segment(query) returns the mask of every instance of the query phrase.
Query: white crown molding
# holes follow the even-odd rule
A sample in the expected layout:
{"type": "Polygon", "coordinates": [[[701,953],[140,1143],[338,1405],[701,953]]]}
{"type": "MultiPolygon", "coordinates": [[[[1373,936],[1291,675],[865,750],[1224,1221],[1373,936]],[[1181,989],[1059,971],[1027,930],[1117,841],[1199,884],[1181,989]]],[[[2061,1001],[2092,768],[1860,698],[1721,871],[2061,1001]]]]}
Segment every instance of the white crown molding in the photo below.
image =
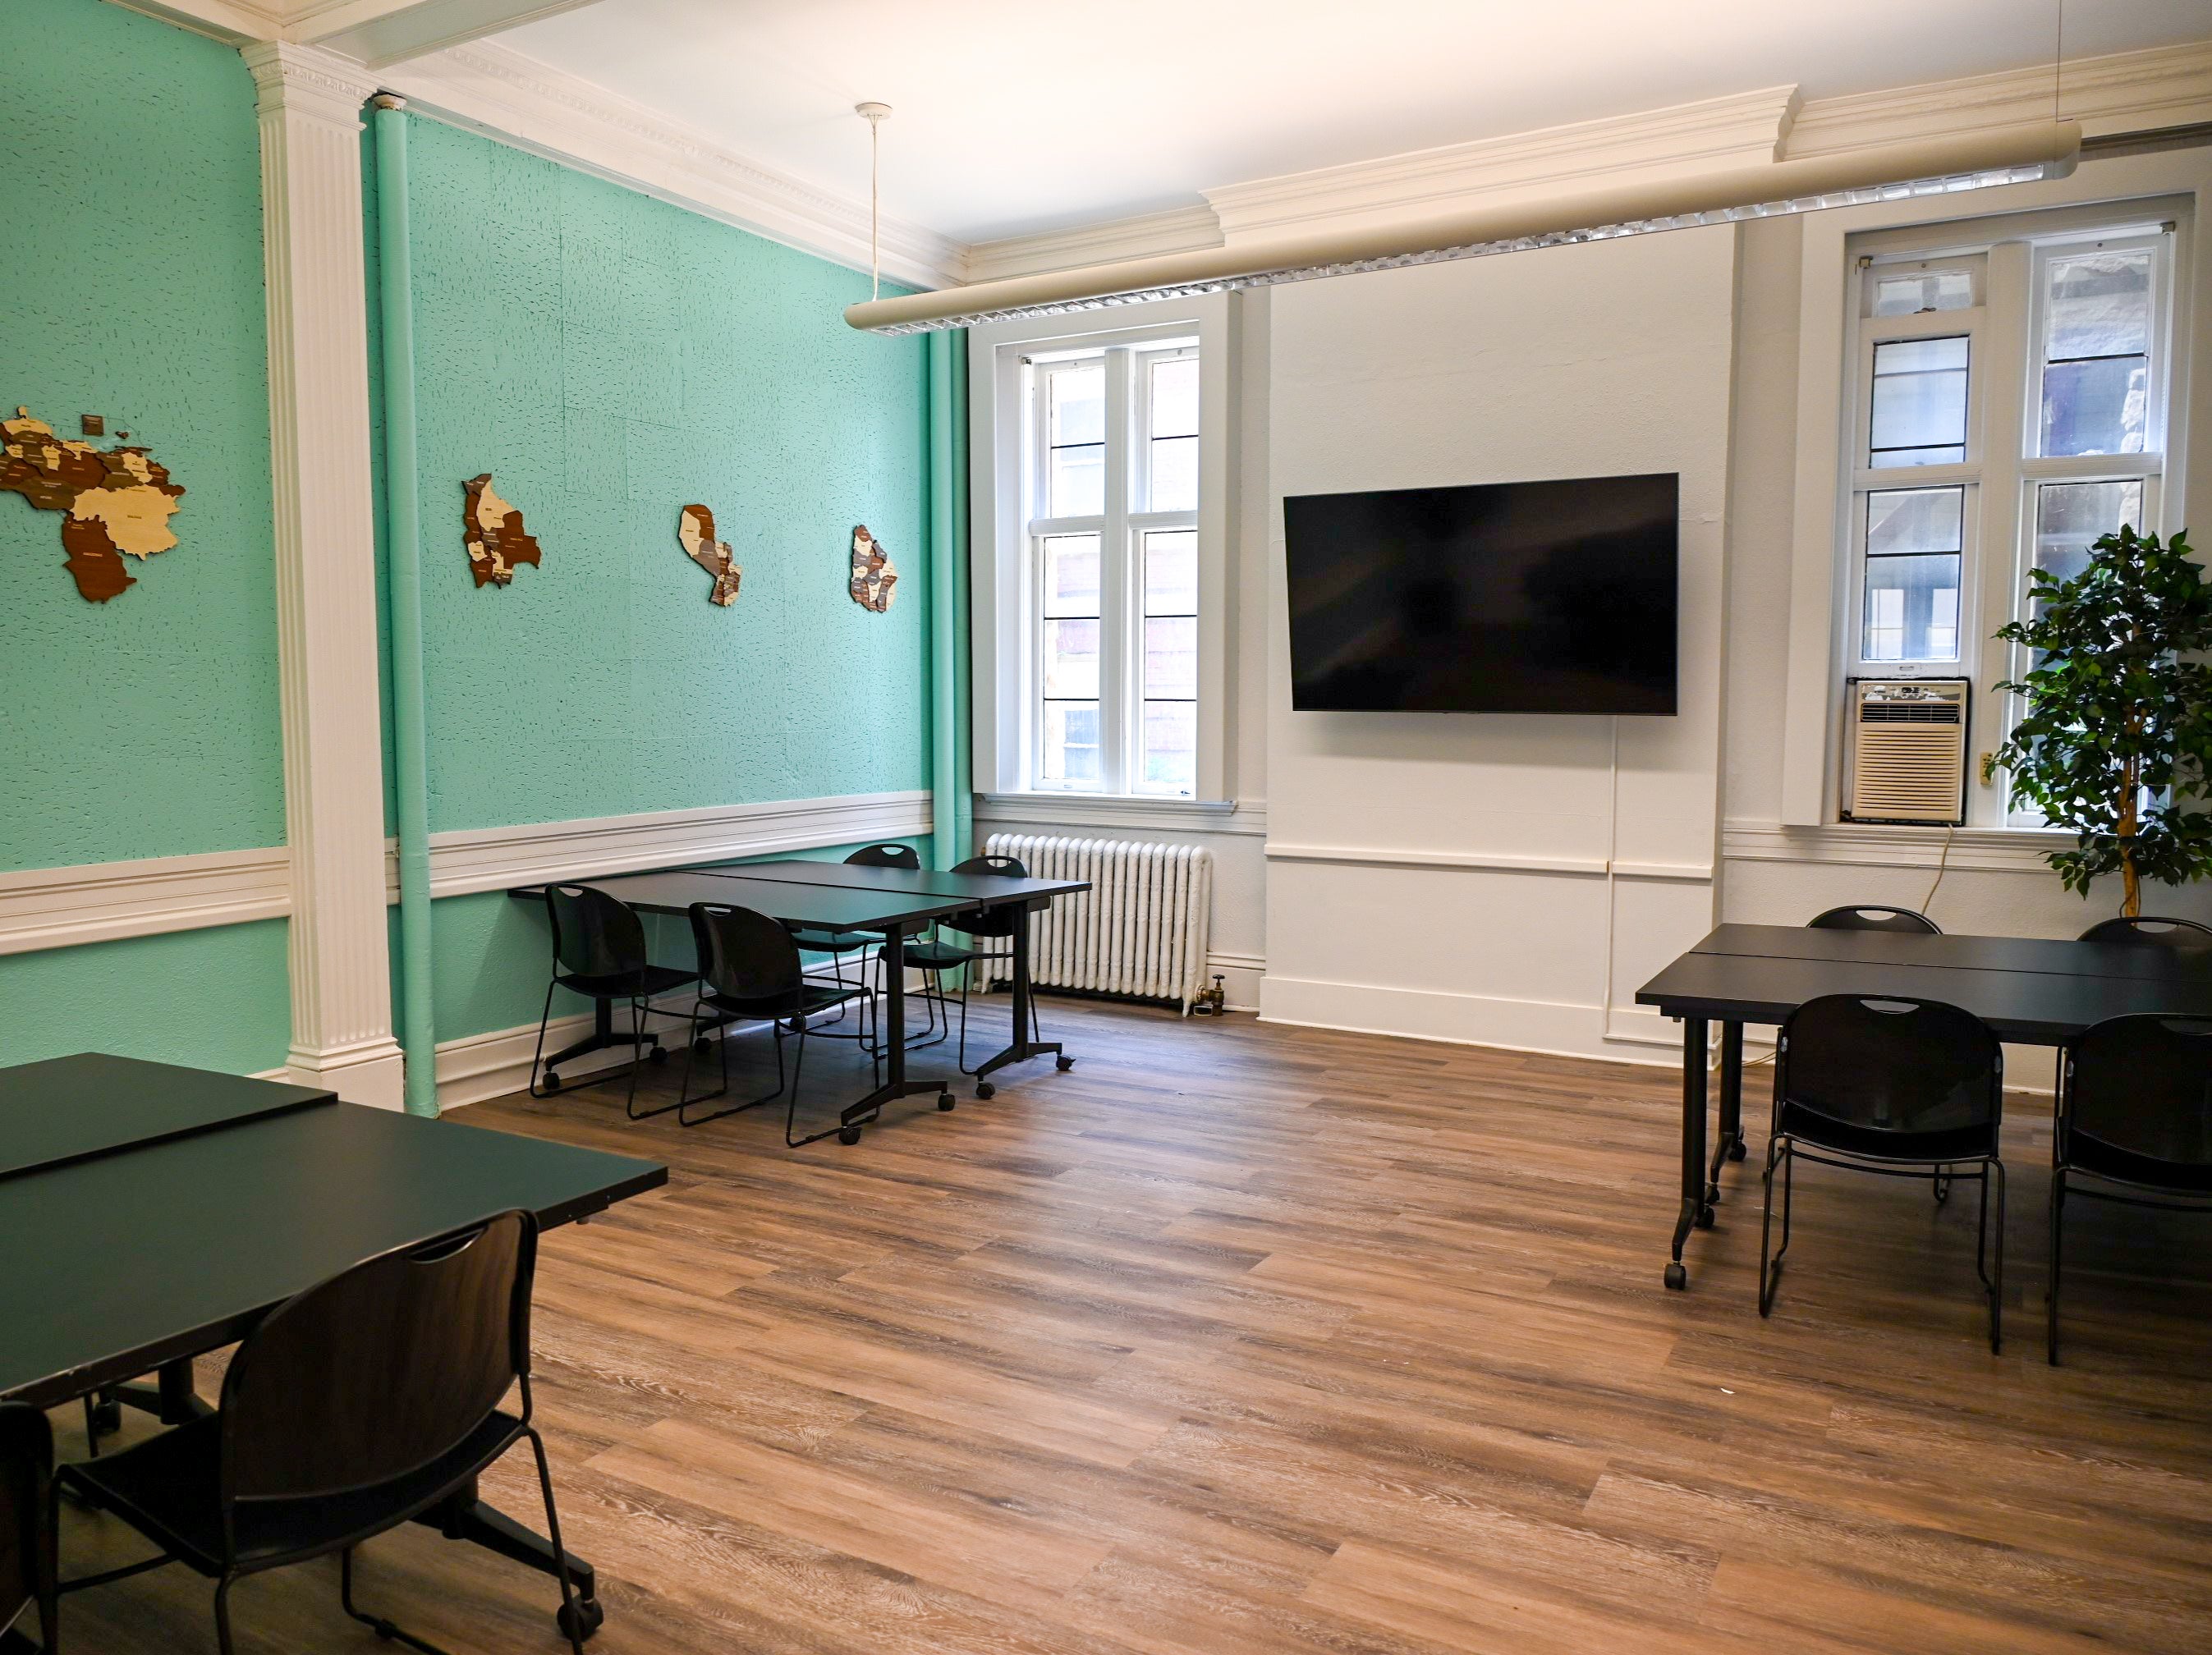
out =
{"type": "Polygon", "coordinates": [[[2033,875],[2047,879],[2052,876],[2045,853],[2069,846],[2073,835],[2049,829],[1967,829],[1846,823],[1814,827],[1788,826],[1771,821],[1730,818],[1722,826],[1723,861],[1754,861],[1907,869],[1934,869],[1942,864],[1952,870],[2033,875]]]}
{"type": "MultiPolygon", "coordinates": [[[[870,260],[868,204],[772,170],[723,147],[698,130],[494,41],[477,41],[410,60],[382,74],[384,86],[407,97],[418,110],[864,272],[870,260]]],[[[960,279],[960,248],[950,239],[900,220],[886,220],[882,227],[883,273],[886,279],[936,288],[960,279]]]]}
{"type": "Polygon", "coordinates": [[[289,858],[283,849],[255,849],[0,873],[0,955],[146,935],[233,924],[285,916],[292,906],[289,858]]]}
{"type": "MultiPolygon", "coordinates": [[[[1784,146],[1785,158],[1796,159],[1845,149],[2048,118],[2053,112],[2053,73],[2046,66],[1810,101],[1800,111],[1784,146]]],[[[2080,120],[2089,136],[2212,120],[2212,39],[2067,62],[2059,83],[2058,112],[2080,120]]]]}
{"type": "Polygon", "coordinates": [[[988,793],[979,796],[975,812],[976,822],[1108,833],[1147,831],[1173,834],[1264,836],[1267,828],[1266,800],[1187,801],[1141,797],[1036,793],[988,793]]]}
{"type": "MultiPolygon", "coordinates": [[[[430,840],[431,893],[436,898],[508,888],[550,879],[586,879],[675,866],[927,834],[932,828],[931,794],[914,790],[751,803],[434,834],[430,840]]],[[[387,880],[392,900],[397,898],[396,860],[387,858],[387,880]]]]}
{"type": "Polygon", "coordinates": [[[1648,173],[1673,176],[1717,167],[1777,161],[1800,100],[1796,87],[1777,87],[1711,100],[1442,147],[1205,190],[1227,242],[1328,222],[1421,216],[1480,197],[1499,202],[1599,176],[1613,184],[1648,173]]]}
{"type": "Polygon", "coordinates": [[[970,283],[1115,260],[1208,248],[1223,245],[1221,222],[1212,205],[1200,204],[1130,218],[969,245],[962,259],[963,280],[970,283]]]}

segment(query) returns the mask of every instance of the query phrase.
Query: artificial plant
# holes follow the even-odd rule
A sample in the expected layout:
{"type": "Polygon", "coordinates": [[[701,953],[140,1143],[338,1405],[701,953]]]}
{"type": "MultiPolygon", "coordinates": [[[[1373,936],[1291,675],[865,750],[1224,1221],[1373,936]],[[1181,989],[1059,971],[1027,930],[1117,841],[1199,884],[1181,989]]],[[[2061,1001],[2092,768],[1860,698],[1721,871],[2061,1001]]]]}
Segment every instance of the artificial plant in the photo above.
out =
{"type": "Polygon", "coordinates": [[[2031,616],[2000,628],[1996,638],[2025,646],[2032,664],[2023,678],[1997,686],[2021,696],[2026,712],[1994,759],[2009,772],[2014,795],[2039,809],[2050,826],[2075,833],[2075,846],[2046,855],[2067,888],[2086,895],[2094,878],[2118,872],[2123,880],[2123,913],[2139,915],[2143,880],[2177,884],[2212,874],[2212,815],[2191,803],[2212,797],[2212,669],[2202,658],[2212,646],[2212,594],[2181,530],[2165,541],[2124,526],[2096,540],[2082,572],[2065,580],[2040,567],[2031,573],[2031,616]]]}

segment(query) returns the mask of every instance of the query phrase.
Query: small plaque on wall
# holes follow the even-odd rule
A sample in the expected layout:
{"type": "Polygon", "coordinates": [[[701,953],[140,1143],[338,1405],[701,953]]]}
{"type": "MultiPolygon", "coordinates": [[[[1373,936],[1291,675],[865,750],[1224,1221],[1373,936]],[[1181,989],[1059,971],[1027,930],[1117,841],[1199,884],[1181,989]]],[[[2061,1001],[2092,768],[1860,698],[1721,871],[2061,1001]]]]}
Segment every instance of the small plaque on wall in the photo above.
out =
{"type": "Polygon", "coordinates": [[[856,526],[852,536],[849,591],[854,600],[872,612],[887,612],[893,600],[899,575],[886,550],[864,524],[856,526]]]}

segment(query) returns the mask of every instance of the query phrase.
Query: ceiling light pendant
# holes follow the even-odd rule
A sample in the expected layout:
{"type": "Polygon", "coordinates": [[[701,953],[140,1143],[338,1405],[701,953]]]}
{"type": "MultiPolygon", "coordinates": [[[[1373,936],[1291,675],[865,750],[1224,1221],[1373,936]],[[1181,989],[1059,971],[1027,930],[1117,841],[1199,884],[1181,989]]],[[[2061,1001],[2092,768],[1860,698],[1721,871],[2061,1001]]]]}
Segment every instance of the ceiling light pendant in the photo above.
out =
{"type": "Polygon", "coordinates": [[[890,105],[873,100],[860,102],[854,106],[855,112],[868,123],[871,136],[871,264],[872,302],[880,299],[879,203],[878,155],[881,123],[893,112],[890,105]]]}
{"type": "Polygon", "coordinates": [[[891,334],[927,331],[1012,318],[1051,315],[1211,293],[1877,202],[1942,195],[2070,175],[2079,157],[2082,131],[2073,120],[2022,124],[1776,163],[1713,171],[1676,179],[1596,189],[1394,225],[1341,228],[1010,278],[854,305],[844,314],[854,329],[891,334]]]}

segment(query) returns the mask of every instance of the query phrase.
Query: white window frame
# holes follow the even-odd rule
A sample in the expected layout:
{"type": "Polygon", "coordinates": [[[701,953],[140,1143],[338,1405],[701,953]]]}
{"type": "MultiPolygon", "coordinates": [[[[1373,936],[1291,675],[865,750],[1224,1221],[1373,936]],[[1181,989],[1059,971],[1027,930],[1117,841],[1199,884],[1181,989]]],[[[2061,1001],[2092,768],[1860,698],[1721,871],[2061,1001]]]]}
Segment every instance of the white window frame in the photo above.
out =
{"type": "MultiPolygon", "coordinates": [[[[1846,504],[1863,437],[1854,422],[1861,251],[1953,252],[1988,246],[1993,260],[2018,258],[2021,303],[2027,302],[2030,247],[2022,238],[2100,227],[2172,224],[2167,312],[2169,385],[2163,403],[2176,423],[2167,443],[2157,506],[2146,500],[2146,527],[2170,533],[2184,518],[2189,472],[2212,478],[2212,419],[2179,423],[2192,402],[2191,385],[2212,383],[2212,331],[2192,324],[2192,317],[2212,317],[2212,264],[2196,246],[2201,206],[2212,191],[2212,153],[2200,149],[2086,162],[2070,179],[1990,191],[1974,199],[1985,215],[1962,221],[1958,198],[1900,201],[1813,213],[1798,221],[1802,241],[1799,278],[1798,413],[1779,821],[1787,826],[1826,828],[1839,822],[1844,679],[1858,647],[1854,523],[1846,504]],[[2008,229],[2005,219],[2034,214],[2032,229],[2008,229]]],[[[2029,545],[2024,438],[2007,444],[2015,458],[2002,479],[1991,470],[2002,450],[1993,440],[1984,450],[1980,527],[1983,544],[2029,545]]],[[[1987,376],[1980,431],[1988,439],[2001,418],[2026,433],[2027,375],[1987,376]],[[2012,387],[2004,409],[1995,405],[1999,380],[2012,387]]],[[[1993,747],[2004,710],[1977,694],[1969,764],[1993,747]]],[[[1970,823],[1994,828],[2002,821],[2001,794],[1970,774],[1970,823]]],[[[2002,676],[1996,647],[1978,636],[1978,685],[2002,676]]],[[[1994,595],[2011,590],[1990,579],[1960,624],[1978,628],[1994,595]]],[[[1838,831],[1875,836],[1905,831],[1848,823],[1838,831]]],[[[1968,676],[1962,664],[1925,669],[1924,676],[1968,676]]],[[[1880,676],[1911,676],[1884,663],[1880,676]]],[[[2097,457],[2097,464],[2110,471],[2113,457],[2097,457]]]]}
{"type": "MultiPolygon", "coordinates": [[[[974,731],[971,785],[982,793],[1144,800],[1152,806],[1218,809],[1224,790],[1230,533],[1235,476],[1231,388],[1234,383],[1234,294],[1216,294],[1101,312],[985,324],[970,331],[974,731]],[[1194,512],[1130,512],[1127,472],[1118,471],[1109,443],[1104,512],[1096,518],[1028,518],[1027,502],[1043,498],[1043,399],[1025,395],[1029,374],[1055,359],[1091,350],[1146,351],[1192,339],[1200,366],[1198,503],[1194,512]],[[1108,591],[1115,558],[1102,558],[1101,730],[1103,788],[1068,787],[1041,781],[1042,536],[1079,525],[1127,534],[1133,555],[1119,560],[1121,585],[1108,591]],[[1189,797],[1133,785],[1139,731],[1127,727],[1126,713],[1141,704],[1141,533],[1148,527],[1191,527],[1199,537],[1196,785],[1189,797]]],[[[1109,373],[1109,423],[1131,432],[1126,462],[1139,469],[1149,461],[1149,435],[1116,391],[1117,376],[1109,373]]]]}

